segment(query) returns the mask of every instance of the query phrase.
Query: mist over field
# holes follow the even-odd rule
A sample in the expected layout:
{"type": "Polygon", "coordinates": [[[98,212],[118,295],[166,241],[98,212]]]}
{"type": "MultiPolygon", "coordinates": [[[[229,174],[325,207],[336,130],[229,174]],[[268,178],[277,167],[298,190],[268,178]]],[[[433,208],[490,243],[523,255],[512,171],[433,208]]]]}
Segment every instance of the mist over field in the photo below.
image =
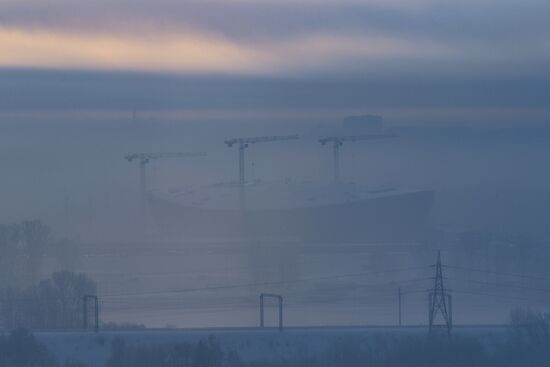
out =
{"type": "MultiPolygon", "coordinates": [[[[231,137],[297,133],[303,137],[299,141],[254,146],[245,166],[250,180],[310,180],[329,183],[332,178],[332,158],[330,149],[322,146],[315,140],[325,132],[337,131],[342,118],[299,121],[274,121],[267,115],[258,123],[234,121],[195,121],[191,118],[171,121],[146,117],[148,113],[138,113],[134,121],[129,110],[124,117],[95,123],[92,116],[89,121],[51,121],[48,113],[24,121],[8,116],[0,127],[3,150],[2,163],[10,173],[5,179],[2,200],[8,209],[1,213],[3,222],[14,222],[27,218],[42,218],[61,232],[80,237],[110,239],[132,237],[139,203],[139,170],[137,164],[129,164],[122,156],[136,152],[207,152],[206,157],[154,161],[148,168],[148,189],[166,191],[196,185],[237,180],[237,153],[223,144],[224,139],[231,137]]],[[[386,122],[399,137],[388,141],[360,142],[347,145],[341,151],[342,180],[373,185],[389,184],[398,186],[431,189],[437,193],[431,220],[434,229],[454,231],[475,230],[546,237],[550,175],[544,168],[549,152],[550,130],[543,126],[501,128],[497,126],[477,127],[399,125],[391,127],[391,120],[386,122]]]]}
{"type": "MultiPolygon", "coordinates": [[[[399,136],[394,139],[348,143],[341,149],[341,181],[375,187],[433,191],[434,197],[423,236],[388,243],[335,240],[327,244],[286,238],[230,237],[203,238],[162,227],[150,216],[147,229],[143,227],[139,185],[139,165],[124,159],[125,154],[141,152],[207,152],[207,156],[156,160],[147,165],[147,189],[162,196],[217,183],[237,181],[237,152],[223,144],[225,138],[243,136],[300,134],[301,140],[253,145],[246,153],[246,180],[261,182],[300,182],[331,185],[333,173],[331,149],[316,142],[319,137],[340,131],[342,119],[272,121],[268,115],[258,122],[229,120],[155,117],[155,113],[130,111],[115,119],[52,122],[53,111],[37,117],[2,124],[3,165],[11,172],[4,181],[2,223],[12,223],[35,218],[50,226],[55,237],[71,239],[78,250],[70,264],[72,270],[87,272],[97,282],[100,294],[105,294],[101,316],[107,320],[143,323],[152,327],[173,324],[182,327],[256,325],[255,295],[266,287],[189,294],[182,299],[179,292],[189,288],[277,282],[267,287],[290,294],[305,292],[296,309],[285,317],[290,324],[379,324],[395,322],[394,289],[409,279],[427,279],[410,285],[411,291],[429,287],[435,251],[443,248],[445,263],[539,277],[548,274],[543,266],[546,252],[537,245],[547,243],[550,189],[550,177],[544,167],[549,153],[550,131],[545,126],[477,127],[408,125],[385,120],[385,126],[399,136]],[[321,282],[317,287],[297,279],[367,273],[363,277],[321,282]],[[331,303],[340,298],[355,312],[330,314],[331,303]],[[300,304],[308,304],[309,294],[320,297],[315,312],[302,313],[300,304]],[[378,292],[385,287],[384,297],[372,303],[369,294],[378,292]],[[539,255],[536,265],[527,247],[531,242],[539,255]],[[364,302],[356,287],[371,287],[364,302]],[[134,300],[123,295],[145,293],[134,300]],[[159,314],[155,305],[166,311],[159,314]],[[509,243],[518,248],[511,251],[509,243]]],[[[475,275],[458,274],[448,282],[454,286],[466,275],[465,291],[477,290],[478,281],[487,282],[482,291],[512,297],[501,302],[491,297],[466,295],[454,298],[468,310],[455,314],[456,323],[499,323],[505,321],[510,307],[546,299],[544,294],[519,295],[499,284],[544,285],[545,281],[479,273],[475,275]],[[475,310],[476,305],[497,305],[498,310],[475,310]]],[[[424,296],[411,294],[407,317],[409,324],[425,323],[424,296]]],[[[64,268],[53,253],[48,254],[37,270],[42,278],[64,268]]],[[[396,218],[392,232],[401,231],[396,218]]]]}
{"type": "Polygon", "coordinates": [[[0,0],[0,341],[0,367],[87,367],[420,366],[548,366],[550,345],[550,72],[550,2],[541,0],[404,0],[200,0],[39,1],[0,0]]]}

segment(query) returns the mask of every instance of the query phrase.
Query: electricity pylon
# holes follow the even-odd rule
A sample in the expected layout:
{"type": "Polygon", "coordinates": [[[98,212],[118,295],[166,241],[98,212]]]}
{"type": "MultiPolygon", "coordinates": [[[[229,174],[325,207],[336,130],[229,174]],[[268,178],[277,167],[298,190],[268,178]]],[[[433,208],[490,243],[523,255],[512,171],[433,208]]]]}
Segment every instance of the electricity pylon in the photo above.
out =
{"type": "Polygon", "coordinates": [[[438,330],[444,329],[449,337],[450,336],[452,325],[452,301],[450,293],[444,287],[444,279],[442,270],[443,266],[441,262],[441,254],[438,250],[437,263],[434,265],[435,267],[434,288],[429,291],[429,332],[431,336],[438,330]],[[443,320],[438,321],[438,316],[443,320]]]}

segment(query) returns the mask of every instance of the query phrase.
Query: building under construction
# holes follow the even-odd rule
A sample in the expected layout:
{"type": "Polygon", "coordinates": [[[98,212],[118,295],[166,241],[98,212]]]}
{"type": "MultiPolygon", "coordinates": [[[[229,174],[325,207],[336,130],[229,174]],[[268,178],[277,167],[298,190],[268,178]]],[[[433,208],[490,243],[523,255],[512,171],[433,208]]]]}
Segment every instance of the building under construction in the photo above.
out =
{"type": "Polygon", "coordinates": [[[364,185],[340,182],[340,151],[347,144],[359,143],[367,140],[392,138],[396,135],[380,132],[375,133],[347,129],[342,132],[354,135],[331,135],[318,138],[319,144],[332,146],[334,174],[332,182],[318,183],[307,181],[282,180],[277,182],[248,181],[245,174],[245,153],[254,145],[261,143],[273,143],[300,139],[296,135],[249,137],[228,139],[224,142],[229,148],[236,147],[238,152],[238,181],[217,183],[167,192],[147,191],[147,200],[151,215],[157,226],[166,232],[183,234],[188,238],[251,238],[289,239],[307,242],[343,242],[374,243],[418,242],[424,239],[428,216],[433,203],[433,192],[429,190],[412,190],[388,186],[364,185]]]}

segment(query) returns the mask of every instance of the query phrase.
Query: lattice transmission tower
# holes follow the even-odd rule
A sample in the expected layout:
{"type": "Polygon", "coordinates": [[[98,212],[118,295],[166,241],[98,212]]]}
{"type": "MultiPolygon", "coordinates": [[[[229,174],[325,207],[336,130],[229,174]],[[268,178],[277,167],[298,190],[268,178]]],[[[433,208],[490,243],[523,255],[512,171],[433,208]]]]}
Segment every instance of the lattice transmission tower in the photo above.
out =
{"type": "Polygon", "coordinates": [[[448,290],[444,288],[443,266],[441,260],[441,254],[438,250],[437,263],[434,265],[435,269],[434,285],[433,289],[429,290],[429,332],[431,336],[443,330],[450,337],[452,326],[452,297],[448,290]]]}

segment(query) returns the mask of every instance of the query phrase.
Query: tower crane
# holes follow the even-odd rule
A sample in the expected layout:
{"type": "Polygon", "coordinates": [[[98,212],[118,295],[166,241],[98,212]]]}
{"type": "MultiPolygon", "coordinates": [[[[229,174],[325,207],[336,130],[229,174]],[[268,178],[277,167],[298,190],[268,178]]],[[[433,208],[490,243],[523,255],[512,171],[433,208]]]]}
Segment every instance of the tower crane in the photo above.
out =
{"type": "Polygon", "coordinates": [[[145,226],[146,224],[148,211],[146,197],[147,186],[146,181],[146,166],[153,160],[168,158],[181,158],[205,156],[207,154],[203,152],[168,152],[164,153],[137,153],[129,154],[123,157],[129,162],[138,161],[140,169],[140,197],[142,214],[145,226]]]}
{"type": "Polygon", "coordinates": [[[232,147],[233,145],[237,145],[238,151],[239,184],[243,186],[245,182],[245,150],[252,144],[264,142],[269,142],[291,140],[299,139],[299,135],[287,135],[285,136],[270,136],[254,137],[236,138],[225,140],[224,142],[228,147],[232,147]]]}
{"type": "Polygon", "coordinates": [[[349,136],[335,136],[327,137],[319,139],[319,142],[323,145],[332,144],[333,150],[334,181],[335,182],[340,182],[340,156],[339,151],[341,146],[346,142],[354,142],[364,140],[369,140],[389,138],[393,138],[398,135],[387,133],[385,134],[372,134],[349,136]]]}

